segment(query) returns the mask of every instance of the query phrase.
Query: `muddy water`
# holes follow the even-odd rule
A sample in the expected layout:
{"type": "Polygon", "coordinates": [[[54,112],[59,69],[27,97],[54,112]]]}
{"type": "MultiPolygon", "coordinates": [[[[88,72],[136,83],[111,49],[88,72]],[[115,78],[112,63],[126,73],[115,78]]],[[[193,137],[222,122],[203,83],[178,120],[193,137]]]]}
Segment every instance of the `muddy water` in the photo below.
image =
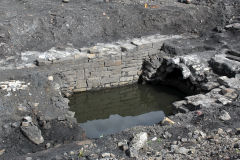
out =
{"type": "Polygon", "coordinates": [[[181,99],[185,96],[182,93],[175,89],[163,86],[138,85],[125,86],[117,88],[107,89],[96,91],[92,91],[75,94],[70,98],[70,109],[75,112],[76,112],[75,116],[83,129],[85,129],[86,133],[89,138],[97,138],[124,130],[124,129],[139,125],[151,125],[157,123],[163,119],[165,115],[169,115],[172,111],[171,103],[181,99]]]}

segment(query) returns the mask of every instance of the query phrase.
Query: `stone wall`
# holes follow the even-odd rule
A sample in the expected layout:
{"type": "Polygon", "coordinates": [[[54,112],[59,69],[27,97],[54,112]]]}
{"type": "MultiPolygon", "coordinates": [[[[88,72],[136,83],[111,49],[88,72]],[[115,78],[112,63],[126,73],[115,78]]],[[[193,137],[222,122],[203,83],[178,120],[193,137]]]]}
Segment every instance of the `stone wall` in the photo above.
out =
{"type": "MultiPolygon", "coordinates": [[[[137,82],[141,74],[141,70],[144,59],[145,59],[152,55],[159,53],[162,46],[165,41],[173,39],[182,38],[184,36],[176,35],[171,36],[157,35],[152,35],[154,36],[149,36],[130,40],[118,41],[114,43],[105,44],[101,43],[95,45],[95,46],[87,48],[82,48],[78,50],[73,48],[69,47],[63,49],[59,48],[53,48],[45,52],[40,54],[34,53],[34,58],[37,59],[36,64],[41,67],[47,66],[49,72],[54,72],[53,75],[58,76],[65,80],[63,84],[61,84],[62,91],[79,92],[94,89],[112,87],[130,84],[137,82]]],[[[32,55],[28,53],[22,54],[22,59],[28,60],[33,59],[32,55]]]]}

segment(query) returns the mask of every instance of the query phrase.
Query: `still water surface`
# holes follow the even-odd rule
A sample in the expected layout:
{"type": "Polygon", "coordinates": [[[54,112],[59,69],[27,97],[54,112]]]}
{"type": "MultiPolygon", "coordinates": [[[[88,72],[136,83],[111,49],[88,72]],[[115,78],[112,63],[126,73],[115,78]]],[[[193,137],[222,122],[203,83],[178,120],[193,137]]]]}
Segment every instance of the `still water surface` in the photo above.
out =
{"type": "Polygon", "coordinates": [[[98,138],[102,136],[111,134],[116,133],[128,128],[139,125],[152,125],[159,122],[163,119],[165,115],[169,115],[172,111],[171,104],[175,101],[182,99],[184,97],[183,93],[179,91],[169,87],[163,86],[139,85],[135,84],[136,85],[127,86],[116,88],[107,89],[96,91],[92,91],[75,94],[70,98],[70,109],[75,112],[75,116],[82,127],[86,132],[87,137],[92,138],[98,138]]]}

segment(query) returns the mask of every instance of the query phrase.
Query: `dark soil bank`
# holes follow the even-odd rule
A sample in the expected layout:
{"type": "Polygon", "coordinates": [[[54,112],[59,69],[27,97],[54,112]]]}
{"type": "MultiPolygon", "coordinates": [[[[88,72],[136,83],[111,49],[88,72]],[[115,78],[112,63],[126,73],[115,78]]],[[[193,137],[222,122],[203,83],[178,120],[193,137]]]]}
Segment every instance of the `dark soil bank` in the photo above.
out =
{"type": "Polygon", "coordinates": [[[148,1],[130,0],[59,0],[0,0],[0,159],[7,160],[13,159],[22,160],[99,159],[105,160],[122,159],[240,159],[240,43],[240,5],[239,0],[154,0],[148,1]],[[69,110],[69,96],[74,92],[118,86],[134,83],[138,81],[142,83],[169,85],[191,95],[172,104],[175,115],[159,119],[159,123],[149,126],[137,126],[112,135],[104,136],[98,139],[87,139],[84,131],[77,122],[74,113],[69,110]]]}
{"type": "Polygon", "coordinates": [[[1,42],[6,43],[7,47],[1,46],[1,56],[3,53],[33,50],[44,51],[54,46],[62,47],[68,44],[73,44],[76,48],[94,44],[98,42],[108,42],[116,40],[143,36],[156,33],[167,34],[173,34],[190,32],[195,33],[204,33],[210,31],[216,26],[223,27],[228,20],[234,16],[234,9],[238,7],[238,2],[229,2],[230,6],[225,6],[223,2],[219,1],[212,3],[207,3],[197,2],[193,5],[188,5],[171,0],[160,0],[151,2],[155,7],[144,8],[144,4],[139,1],[115,1],[108,3],[103,2],[103,0],[72,0],[68,3],[62,3],[61,0],[10,0],[1,0],[0,9],[0,28],[1,42]]]}

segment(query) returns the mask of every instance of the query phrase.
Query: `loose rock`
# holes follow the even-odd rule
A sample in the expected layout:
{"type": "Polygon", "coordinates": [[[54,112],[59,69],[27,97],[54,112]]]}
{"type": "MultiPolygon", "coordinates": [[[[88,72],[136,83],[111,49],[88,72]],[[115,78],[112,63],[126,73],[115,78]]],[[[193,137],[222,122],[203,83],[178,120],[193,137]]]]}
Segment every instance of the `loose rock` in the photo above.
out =
{"type": "MultiPolygon", "coordinates": [[[[44,142],[44,140],[42,136],[41,131],[37,126],[32,123],[28,122],[23,122],[21,127],[20,128],[24,135],[29,138],[29,141],[30,139],[33,143],[37,144],[40,144],[44,142]]],[[[28,120],[30,121],[31,119],[29,118],[28,120]]]]}
{"type": "Polygon", "coordinates": [[[148,136],[146,132],[142,132],[140,133],[135,135],[133,139],[130,144],[130,150],[129,148],[130,157],[133,157],[138,158],[138,153],[140,149],[144,148],[144,145],[145,147],[148,139],[148,136]]]}
{"type": "Polygon", "coordinates": [[[220,120],[227,121],[231,119],[231,117],[227,111],[223,110],[222,112],[221,110],[221,113],[219,117],[220,120]]]}
{"type": "Polygon", "coordinates": [[[45,146],[47,149],[50,148],[51,144],[49,143],[48,142],[45,146]]]}

